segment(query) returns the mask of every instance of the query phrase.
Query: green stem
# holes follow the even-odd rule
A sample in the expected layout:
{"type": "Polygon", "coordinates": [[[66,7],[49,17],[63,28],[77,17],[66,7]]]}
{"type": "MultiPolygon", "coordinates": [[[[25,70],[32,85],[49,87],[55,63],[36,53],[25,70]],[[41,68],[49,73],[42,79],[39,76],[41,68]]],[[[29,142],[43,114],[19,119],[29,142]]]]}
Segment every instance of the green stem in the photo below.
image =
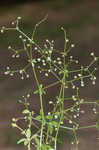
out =
{"type": "Polygon", "coordinates": [[[39,82],[37,77],[36,72],[34,67],[32,67],[32,69],[36,82],[36,83],[39,89],[39,82]]]}
{"type": "Polygon", "coordinates": [[[89,125],[91,126],[87,126],[79,127],[78,130],[82,129],[95,128],[96,128],[96,125],[89,125]]]}
{"type": "Polygon", "coordinates": [[[33,45],[34,43],[33,39],[32,41],[31,39],[32,38],[30,38],[23,32],[18,28],[16,28],[16,30],[29,40],[33,45]]]}
{"type": "Polygon", "coordinates": [[[47,89],[56,85],[60,83],[60,81],[57,81],[44,87],[43,89],[47,89]]]}
{"type": "Polygon", "coordinates": [[[40,92],[40,99],[41,109],[42,121],[41,129],[40,140],[40,150],[41,150],[42,144],[43,135],[44,123],[44,114],[43,105],[42,98],[42,94],[40,92]]]}
{"type": "Polygon", "coordinates": [[[31,150],[30,141],[30,139],[28,145],[28,150],[31,150]]]}

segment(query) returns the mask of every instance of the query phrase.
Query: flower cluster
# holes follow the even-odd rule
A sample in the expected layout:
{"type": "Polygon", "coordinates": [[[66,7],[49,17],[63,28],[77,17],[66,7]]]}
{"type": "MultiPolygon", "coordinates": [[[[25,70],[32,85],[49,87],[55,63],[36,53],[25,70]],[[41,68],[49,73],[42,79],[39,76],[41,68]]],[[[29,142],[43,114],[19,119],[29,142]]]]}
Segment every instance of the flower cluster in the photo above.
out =
{"type": "Polygon", "coordinates": [[[74,137],[71,143],[76,145],[77,148],[79,141],[77,135],[77,131],[86,128],[97,127],[97,123],[93,125],[86,126],[82,126],[78,121],[85,112],[85,110],[81,107],[84,105],[93,105],[93,110],[94,114],[98,114],[97,107],[99,106],[98,101],[86,101],[85,99],[81,98],[79,93],[80,89],[86,86],[86,81],[90,79],[93,85],[96,83],[96,78],[95,73],[98,68],[94,68],[94,64],[99,60],[99,57],[96,57],[94,53],[91,53],[92,61],[87,65],[85,67],[80,64],[79,60],[75,59],[70,53],[75,46],[74,44],[69,44],[69,40],[66,36],[66,32],[64,28],[61,28],[64,33],[64,47],[62,51],[55,49],[54,41],[49,41],[51,40],[46,39],[42,49],[40,46],[35,40],[35,33],[39,25],[46,20],[46,17],[37,24],[35,26],[31,38],[26,35],[19,27],[19,22],[22,17],[19,17],[11,24],[15,26],[10,28],[4,27],[1,28],[1,33],[3,33],[7,30],[16,30],[19,34],[18,38],[22,41],[23,47],[17,50],[12,46],[8,46],[8,50],[12,51],[12,59],[21,59],[21,54],[25,52],[26,58],[26,65],[20,69],[15,70],[8,66],[6,68],[4,75],[8,75],[12,76],[15,74],[19,74],[20,79],[24,80],[26,76],[26,78],[30,78],[30,74],[28,73],[28,69],[31,68],[33,74],[33,78],[34,78],[37,86],[35,90],[31,90],[25,95],[27,96],[22,96],[22,100],[19,101],[24,104],[24,110],[22,111],[23,117],[15,118],[12,119],[12,126],[19,129],[24,138],[20,139],[17,144],[24,143],[25,146],[27,146],[28,150],[31,150],[33,144],[37,150],[57,150],[58,135],[61,129],[72,131],[74,137]],[[54,98],[48,98],[48,107],[52,109],[46,113],[44,109],[43,102],[44,95],[48,95],[47,94],[48,89],[59,86],[59,93],[54,96],[54,98]],[[28,100],[29,100],[32,94],[39,95],[40,103],[40,110],[38,115],[36,112],[30,109],[30,105],[28,100]],[[43,80],[39,80],[39,73],[43,75],[44,79],[48,79],[50,76],[56,80],[52,81],[47,85],[43,84],[43,80]],[[69,87],[74,93],[69,97],[65,94],[69,87]],[[20,120],[26,123],[26,127],[24,128],[16,122],[20,120]],[[73,68],[73,66],[77,65],[77,69],[73,68]],[[36,129],[33,131],[32,129],[36,129]]]}

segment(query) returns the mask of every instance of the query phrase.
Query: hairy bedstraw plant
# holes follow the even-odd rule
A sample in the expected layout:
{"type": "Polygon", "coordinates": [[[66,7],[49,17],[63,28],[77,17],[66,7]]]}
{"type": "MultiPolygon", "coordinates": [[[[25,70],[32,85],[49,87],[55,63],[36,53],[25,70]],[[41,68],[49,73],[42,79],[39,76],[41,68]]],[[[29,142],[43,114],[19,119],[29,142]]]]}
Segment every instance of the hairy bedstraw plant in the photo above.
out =
{"type": "Polygon", "coordinates": [[[86,121],[83,127],[78,120],[85,111],[82,106],[89,105],[93,106],[92,110],[94,114],[99,114],[97,109],[99,105],[98,100],[88,101],[80,97],[79,90],[84,87],[87,81],[91,80],[94,86],[96,79],[95,73],[97,69],[95,65],[99,58],[95,56],[94,52],[91,53],[92,60],[89,64],[84,66],[80,65],[79,61],[75,59],[70,54],[71,49],[76,45],[70,43],[67,37],[65,29],[62,27],[61,29],[64,34],[64,46],[63,51],[58,50],[54,48],[54,41],[46,39],[43,48],[42,48],[35,39],[35,34],[37,29],[40,24],[46,20],[47,16],[39,22],[35,25],[31,37],[26,34],[20,29],[19,24],[21,17],[19,17],[11,24],[15,27],[8,28],[8,27],[1,27],[1,33],[11,30],[15,31],[19,33],[19,38],[23,44],[23,48],[15,50],[12,45],[8,46],[8,49],[12,51],[12,59],[20,59],[21,54],[24,53],[26,54],[26,64],[23,68],[15,70],[7,66],[6,70],[3,74],[12,76],[19,73],[20,78],[23,80],[30,77],[28,70],[30,67],[37,86],[35,90],[33,89],[28,91],[27,95],[24,95],[20,101],[24,105],[24,109],[22,112],[22,116],[18,118],[12,118],[12,127],[16,128],[21,132],[22,138],[16,143],[23,143],[27,148],[27,150],[32,150],[33,146],[38,150],[57,150],[57,142],[59,133],[61,129],[72,132],[73,137],[74,137],[71,143],[74,145],[74,150],[78,150],[79,139],[76,131],[82,130],[88,128],[99,128],[99,122],[98,120],[93,124],[86,126],[86,121]],[[60,88],[56,89],[59,91],[53,99],[48,99],[48,104],[51,108],[50,112],[45,112],[44,107],[44,96],[46,95],[49,88],[58,87],[60,88]],[[38,115],[34,110],[30,110],[30,105],[29,100],[32,94],[39,96],[40,104],[40,110],[38,115]],[[54,78],[54,82],[50,81],[51,83],[47,85],[43,82],[41,78],[39,79],[41,72],[43,75],[43,77],[48,79],[50,76],[54,78]],[[71,88],[73,94],[69,98],[66,94],[67,88],[71,88]],[[21,126],[20,121],[24,122],[24,126],[21,126]],[[74,64],[78,65],[73,69],[74,64]]]}

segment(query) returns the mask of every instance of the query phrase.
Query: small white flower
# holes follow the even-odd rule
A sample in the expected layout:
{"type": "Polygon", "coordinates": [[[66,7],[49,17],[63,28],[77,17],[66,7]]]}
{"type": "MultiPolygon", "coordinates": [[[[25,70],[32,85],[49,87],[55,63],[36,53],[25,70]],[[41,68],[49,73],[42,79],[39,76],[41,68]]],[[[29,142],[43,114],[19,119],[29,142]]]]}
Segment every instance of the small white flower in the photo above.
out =
{"type": "Polygon", "coordinates": [[[26,42],[26,39],[23,39],[23,42],[26,42]]]}
{"type": "Polygon", "coordinates": [[[48,112],[48,116],[49,115],[52,113],[48,112]]]}
{"type": "Polygon", "coordinates": [[[39,58],[36,60],[39,62],[42,60],[39,58]]]}
{"type": "Polygon", "coordinates": [[[16,23],[14,22],[10,23],[13,25],[16,23]]]}
{"type": "Polygon", "coordinates": [[[44,73],[46,74],[44,75],[48,77],[48,73],[44,73]]]}
{"type": "Polygon", "coordinates": [[[53,104],[53,101],[49,101],[49,104],[53,104]]]}
{"type": "Polygon", "coordinates": [[[69,42],[69,39],[66,39],[66,42],[69,42]]]}
{"type": "Polygon", "coordinates": [[[95,77],[94,75],[93,80],[96,80],[96,76],[95,77]]]}
{"type": "Polygon", "coordinates": [[[51,61],[51,58],[49,57],[47,57],[47,61],[51,61]]]}
{"type": "Polygon", "coordinates": [[[55,131],[57,131],[57,127],[55,127],[55,131]]]}
{"type": "Polygon", "coordinates": [[[49,72],[51,72],[50,68],[48,71],[49,72]]]}
{"type": "Polygon", "coordinates": [[[61,121],[61,124],[63,124],[63,121],[61,121]]]}
{"type": "Polygon", "coordinates": [[[19,53],[17,56],[16,54],[16,58],[19,58],[20,57],[19,53]]]}
{"type": "Polygon", "coordinates": [[[73,94],[72,98],[75,102],[77,100],[75,96],[73,94]]]}
{"type": "Polygon", "coordinates": [[[49,51],[50,55],[52,52],[50,49],[49,51]]]}
{"type": "Polygon", "coordinates": [[[68,87],[69,86],[65,86],[66,90],[68,87]]]}
{"type": "Polygon", "coordinates": [[[53,117],[56,119],[59,117],[56,115],[53,117]]]}
{"type": "Polygon", "coordinates": [[[77,118],[77,116],[75,115],[72,117],[77,118]]]}
{"type": "Polygon", "coordinates": [[[11,73],[10,76],[13,76],[15,74],[11,73]]]}
{"type": "Polygon", "coordinates": [[[83,75],[79,74],[77,75],[80,77],[83,75]]]}
{"type": "Polygon", "coordinates": [[[81,66],[81,70],[82,69],[85,67],[81,66]]]}
{"type": "Polygon", "coordinates": [[[1,33],[4,33],[4,31],[5,30],[1,29],[1,33]]]}
{"type": "Polygon", "coordinates": [[[69,123],[72,124],[72,122],[73,121],[69,120],[69,123]]]}
{"type": "Polygon", "coordinates": [[[94,56],[94,52],[93,52],[89,55],[94,56]]]}
{"type": "Polygon", "coordinates": [[[50,40],[46,39],[46,43],[47,42],[50,40]]]}
{"type": "Polygon", "coordinates": [[[96,70],[97,70],[97,68],[93,68],[96,70]]]}
{"type": "Polygon", "coordinates": [[[40,69],[40,66],[38,66],[38,69],[40,69]]]}
{"type": "Polygon", "coordinates": [[[74,112],[74,110],[72,109],[69,111],[74,112]]]}
{"type": "Polygon", "coordinates": [[[58,64],[62,64],[61,60],[60,62],[59,60],[58,64]]]}
{"type": "Polygon", "coordinates": [[[21,79],[23,80],[24,78],[22,75],[21,79]]]}
{"type": "Polygon", "coordinates": [[[81,108],[77,108],[77,111],[81,110],[79,109],[81,108]]]}
{"type": "Polygon", "coordinates": [[[75,64],[78,64],[78,60],[74,61],[77,63],[75,64]]]}
{"type": "Polygon", "coordinates": [[[81,87],[84,87],[84,83],[85,82],[81,81],[81,87]]]}
{"type": "Polygon", "coordinates": [[[30,44],[27,44],[27,47],[30,47],[30,44]]]}
{"type": "Polygon", "coordinates": [[[7,66],[7,70],[11,69],[9,68],[11,67],[7,66]]]}
{"type": "Polygon", "coordinates": [[[19,20],[22,19],[20,16],[16,18],[19,20]]]}
{"type": "Polygon", "coordinates": [[[72,89],[75,89],[75,85],[74,86],[73,84],[72,89]]]}
{"type": "Polygon", "coordinates": [[[79,117],[79,113],[78,112],[77,117],[79,117]]]}
{"type": "Polygon", "coordinates": [[[54,40],[50,41],[53,43],[54,43],[54,40]]]}
{"type": "Polygon", "coordinates": [[[45,54],[48,54],[48,51],[45,51],[45,54]]]}
{"type": "Polygon", "coordinates": [[[80,101],[80,103],[83,103],[84,101],[83,97],[80,101]]]}
{"type": "Polygon", "coordinates": [[[43,66],[46,66],[46,63],[43,63],[43,66]]]}
{"type": "Polygon", "coordinates": [[[15,54],[14,55],[13,53],[12,58],[15,58],[15,54]]]}
{"type": "Polygon", "coordinates": [[[57,60],[60,60],[60,57],[58,57],[57,60]]]}
{"type": "Polygon", "coordinates": [[[23,70],[20,70],[19,73],[22,74],[23,72],[23,70]]]}
{"type": "Polygon", "coordinates": [[[55,68],[54,71],[57,71],[57,68],[55,68]]]}
{"type": "Polygon", "coordinates": [[[22,35],[20,35],[19,38],[22,39],[22,35]]]}
{"type": "Polygon", "coordinates": [[[4,72],[5,75],[8,75],[9,73],[9,71],[4,72]]]}
{"type": "Polygon", "coordinates": [[[74,76],[75,80],[77,77],[78,76],[74,76]]]}
{"type": "Polygon", "coordinates": [[[43,58],[42,62],[44,63],[45,61],[43,58]]]}
{"type": "Polygon", "coordinates": [[[97,57],[94,57],[94,60],[97,61],[97,57]]]}
{"type": "Polygon", "coordinates": [[[2,29],[5,30],[5,26],[3,26],[2,29]]]}
{"type": "Polygon", "coordinates": [[[29,74],[27,74],[26,77],[29,78],[29,74]]]}
{"type": "Polygon", "coordinates": [[[36,50],[37,50],[37,47],[33,48],[36,50]]]}
{"type": "Polygon", "coordinates": [[[94,81],[92,83],[94,86],[96,82],[94,81]]]}
{"type": "Polygon", "coordinates": [[[30,94],[27,94],[27,98],[31,97],[30,96],[30,94]]]}
{"type": "Polygon", "coordinates": [[[8,46],[8,49],[11,49],[11,46],[8,46]]]}
{"type": "Polygon", "coordinates": [[[93,111],[96,111],[96,108],[93,108],[93,111]]]}
{"type": "Polygon", "coordinates": [[[76,46],[73,44],[71,44],[72,49],[74,47],[76,46]]]}
{"type": "Polygon", "coordinates": [[[70,56],[70,59],[74,58],[72,57],[74,56],[70,56]]]}

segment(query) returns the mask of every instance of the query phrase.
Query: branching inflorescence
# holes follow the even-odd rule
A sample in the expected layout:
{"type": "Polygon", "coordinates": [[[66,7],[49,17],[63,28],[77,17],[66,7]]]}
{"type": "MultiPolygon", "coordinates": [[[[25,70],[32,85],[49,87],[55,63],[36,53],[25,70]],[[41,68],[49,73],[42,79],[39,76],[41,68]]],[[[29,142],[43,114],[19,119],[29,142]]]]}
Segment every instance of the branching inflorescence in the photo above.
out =
{"type": "Polygon", "coordinates": [[[25,100],[19,101],[24,104],[24,110],[22,111],[23,117],[15,118],[12,119],[12,126],[20,130],[22,137],[17,143],[24,143],[28,150],[31,150],[33,145],[38,150],[57,150],[57,142],[58,136],[60,129],[64,129],[67,131],[71,131],[74,137],[72,143],[72,144],[76,145],[76,149],[78,149],[79,140],[77,135],[77,131],[82,130],[86,128],[98,128],[98,121],[94,124],[87,126],[81,126],[80,122],[78,122],[78,117],[80,120],[80,115],[84,113],[84,110],[80,107],[83,105],[93,105],[93,110],[95,114],[97,114],[98,100],[91,101],[87,101],[80,97],[79,93],[80,87],[84,87],[87,79],[92,81],[93,86],[96,80],[95,73],[97,69],[94,67],[99,58],[94,55],[93,51],[91,54],[92,60],[90,64],[84,67],[80,65],[78,60],[76,60],[71,56],[69,55],[71,50],[75,45],[74,44],[68,45],[69,41],[67,37],[65,29],[62,27],[61,29],[64,34],[64,47],[62,52],[54,48],[54,41],[46,40],[43,48],[41,48],[39,44],[35,41],[35,33],[39,25],[46,20],[47,16],[36,25],[35,26],[31,38],[26,35],[19,27],[19,22],[22,17],[18,17],[12,24],[16,27],[7,28],[2,26],[1,33],[3,33],[8,30],[13,30],[19,32],[19,37],[23,44],[23,48],[17,50],[10,46],[7,48],[13,52],[12,59],[17,58],[19,60],[21,53],[25,52],[27,60],[26,61],[27,64],[21,69],[13,70],[8,66],[4,74],[12,76],[17,73],[17,74],[21,75],[21,79],[24,80],[24,78],[30,78],[30,74],[26,72],[30,67],[37,86],[35,90],[32,90],[32,94],[39,95],[40,103],[40,110],[39,115],[34,112],[36,111],[30,110],[30,105],[28,101],[31,95],[31,91],[25,96],[22,97],[25,100]],[[54,101],[49,99],[48,100],[48,104],[52,106],[50,112],[45,112],[43,104],[44,95],[46,95],[48,89],[57,86],[58,84],[59,89],[59,93],[54,97],[54,101]],[[40,73],[43,73],[46,78],[50,76],[54,77],[55,81],[50,83],[49,85],[44,85],[39,78],[40,73]],[[74,94],[69,97],[66,97],[66,91],[68,88],[72,88],[74,94]],[[23,128],[17,123],[21,120],[27,125],[23,128]],[[72,64],[77,64],[77,69],[72,69],[72,64]],[[68,102],[68,106],[64,105],[68,102]]]}

